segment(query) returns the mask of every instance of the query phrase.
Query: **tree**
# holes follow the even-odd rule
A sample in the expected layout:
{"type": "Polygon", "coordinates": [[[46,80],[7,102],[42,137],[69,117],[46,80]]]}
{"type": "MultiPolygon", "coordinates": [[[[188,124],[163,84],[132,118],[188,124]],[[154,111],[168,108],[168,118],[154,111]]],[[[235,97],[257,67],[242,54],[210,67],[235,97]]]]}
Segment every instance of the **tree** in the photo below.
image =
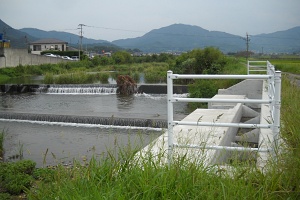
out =
{"type": "Polygon", "coordinates": [[[185,53],[176,58],[175,64],[176,65],[172,66],[172,70],[176,73],[202,74],[204,73],[215,74],[222,70],[226,63],[226,61],[225,57],[222,53],[222,52],[215,48],[211,47],[208,47],[204,49],[195,49],[187,53],[185,53]]]}
{"type": "Polygon", "coordinates": [[[125,51],[117,51],[119,52],[115,52],[112,56],[113,61],[114,59],[115,64],[125,64],[132,63],[133,60],[131,54],[125,51]]]}

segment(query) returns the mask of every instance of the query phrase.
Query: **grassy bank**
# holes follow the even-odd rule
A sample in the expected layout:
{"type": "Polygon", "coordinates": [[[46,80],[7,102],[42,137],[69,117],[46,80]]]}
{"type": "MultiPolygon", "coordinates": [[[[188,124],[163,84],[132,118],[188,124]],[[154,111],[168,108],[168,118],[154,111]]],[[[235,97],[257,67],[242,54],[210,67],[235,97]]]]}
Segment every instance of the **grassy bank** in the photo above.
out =
{"type": "Polygon", "coordinates": [[[3,146],[4,140],[4,131],[1,131],[0,134],[0,163],[2,161],[4,152],[3,146]]]}
{"type": "Polygon", "coordinates": [[[296,74],[300,74],[300,59],[298,60],[278,60],[274,59],[272,60],[271,58],[270,62],[274,65],[277,70],[281,70],[282,71],[296,74]]]}

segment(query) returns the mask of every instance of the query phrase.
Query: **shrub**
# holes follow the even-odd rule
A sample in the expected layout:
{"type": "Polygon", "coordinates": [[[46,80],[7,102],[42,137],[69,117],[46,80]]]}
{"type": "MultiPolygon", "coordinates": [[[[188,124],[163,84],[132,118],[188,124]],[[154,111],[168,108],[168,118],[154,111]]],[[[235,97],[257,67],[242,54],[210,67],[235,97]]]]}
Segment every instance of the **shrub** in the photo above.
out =
{"type": "Polygon", "coordinates": [[[109,73],[100,73],[99,78],[102,84],[103,83],[108,83],[109,73]]]}
{"type": "Polygon", "coordinates": [[[11,200],[11,198],[10,194],[6,193],[0,193],[0,199],[3,200],[11,200]]]}
{"type": "MultiPolygon", "coordinates": [[[[193,84],[189,84],[188,86],[189,90],[189,96],[192,98],[210,98],[217,94],[218,89],[218,85],[216,81],[217,80],[196,80],[193,84]]],[[[208,104],[206,103],[189,103],[189,107],[192,109],[195,109],[199,107],[204,107],[208,104]]]]}
{"type": "Polygon", "coordinates": [[[7,174],[3,182],[3,187],[4,185],[5,190],[11,194],[19,194],[27,188],[29,188],[31,185],[33,181],[33,179],[30,175],[21,173],[10,173],[8,174],[7,174]]]}
{"type": "Polygon", "coordinates": [[[154,63],[150,66],[146,65],[147,68],[144,70],[145,76],[145,80],[150,83],[159,82],[166,82],[167,75],[168,65],[160,65],[156,63],[154,63]]]}
{"type": "Polygon", "coordinates": [[[11,194],[17,194],[21,193],[25,189],[30,187],[33,181],[33,177],[31,176],[35,168],[35,164],[33,161],[27,160],[23,160],[25,161],[21,161],[14,163],[0,163],[0,183],[1,189],[10,193],[11,194]]]}
{"type": "Polygon", "coordinates": [[[187,53],[185,53],[176,58],[175,63],[172,67],[173,72],[175,73],[192,74],[201,74],[205,73],[210,74],[216,74],[222,71],[227,62],[227,60],[220,50],[217,49],[212,47],[208,47],[204,49],[195,49],[187,53]]]}
{"type": "Polygon", "coordinates": [[[44,77],[44,81],[43,79],[44,84],[53,84],[54,82],[54,78],[53,74],[47,73],[44,77]]]}

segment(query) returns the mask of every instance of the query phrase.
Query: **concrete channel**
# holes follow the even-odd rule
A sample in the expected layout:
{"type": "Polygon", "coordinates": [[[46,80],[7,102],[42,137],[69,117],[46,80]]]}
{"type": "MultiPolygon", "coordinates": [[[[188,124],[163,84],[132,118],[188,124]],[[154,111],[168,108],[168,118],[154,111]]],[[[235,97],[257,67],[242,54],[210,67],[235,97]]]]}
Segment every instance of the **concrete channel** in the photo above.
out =
{"type": "MultiPolygon", "coordinates": [[[[271,155],[270,151],[262,152],[252,151],[248,152],[240,151],[227,151],[223,149],[210,149],[209,146],[242,147],[256,148],[258,147],[267,149],[271,148],[273,140],[272,129],[252,128],[224,127],[204,126],[175,125],[173,129],[173,137],[174,143],[198,145],[206,146],[206,149],[192,148],[174,148],[173,152],[173,156],[178,157],[184,157],[189,161],[201,163],[205,165],[212,165],[216,164],[224,166],[230,166],[231,160],[237,158],[242,162],[252,160],[255,165],[261,169],[265,167],[267,162],[271,155]]],[[[202,121],[214,123],[229,123],[252,124],[267,124],[270,117],[271,119],[269,105],[262,104],[232,103],[209,103],[208,109],[197,109],[181,121],[202,121]]],[[[253,80],[249,79],[241,82],[227,89],[220,89],[213,99],[267,99],[266,81],[257,79],[253,80]]],[[[168,162],[168,132],[166,132],[139,152],[139,156],[146,156],[150,152],[153,156],[160,155],[160,162],[164,163],[168,162]]]]}

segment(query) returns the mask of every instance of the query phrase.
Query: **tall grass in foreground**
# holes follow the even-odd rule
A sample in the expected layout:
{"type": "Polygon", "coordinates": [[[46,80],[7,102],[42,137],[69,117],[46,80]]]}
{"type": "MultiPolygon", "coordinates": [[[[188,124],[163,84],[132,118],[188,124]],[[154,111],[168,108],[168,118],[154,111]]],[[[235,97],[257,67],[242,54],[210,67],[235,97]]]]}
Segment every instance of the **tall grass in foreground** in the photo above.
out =
{"type": "Polygon", "coordinates": [[[1,131],[0,134],[0,162],[2,158],[3,160],[4,148],[3,150],[4,136],[4,131],[1,131]]]}

